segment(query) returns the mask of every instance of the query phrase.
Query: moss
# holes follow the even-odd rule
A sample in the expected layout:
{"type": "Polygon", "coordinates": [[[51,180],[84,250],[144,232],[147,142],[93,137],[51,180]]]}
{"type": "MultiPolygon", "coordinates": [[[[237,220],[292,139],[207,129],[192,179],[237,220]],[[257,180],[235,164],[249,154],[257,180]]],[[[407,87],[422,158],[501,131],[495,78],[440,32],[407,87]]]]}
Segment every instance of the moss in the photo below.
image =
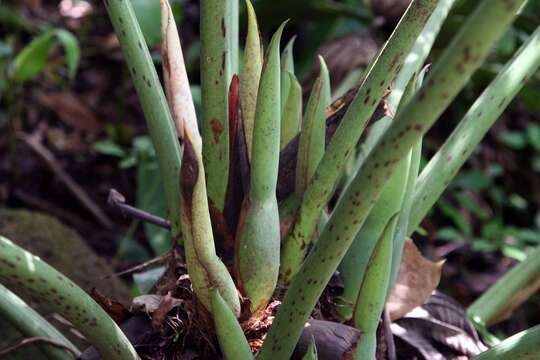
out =
{"type": "Polygon", "coordinates": [[[0,234],[10,239],[18,245],[38,256],[70,278],[78,285],[89,292],[94,287],[104,294],[125,304],[129,303],[129,289],[120,279],[116,278],[103,280],[102,278],[113,273],[112,267],[103,259],[97,256],[77,233],[54,218],[38,212],[24,210],[0,209],[0,234]]]}

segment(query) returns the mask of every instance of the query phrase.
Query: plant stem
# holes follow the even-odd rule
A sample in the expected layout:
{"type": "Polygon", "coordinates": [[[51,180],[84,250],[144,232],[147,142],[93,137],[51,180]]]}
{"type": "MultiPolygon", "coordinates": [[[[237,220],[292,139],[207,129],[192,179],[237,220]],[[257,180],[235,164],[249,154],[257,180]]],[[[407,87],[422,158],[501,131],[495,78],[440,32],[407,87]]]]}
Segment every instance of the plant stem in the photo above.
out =
{"type": "Polygon", "coordinates": [[[130,1],[114,0],[104,0],[110,18],[122,48],[125,60],[130,71],[149,129],[153,144],[156,150],[161,175],[164,185],[165,196],[168,209],[168,217],[171,223],[173,236],[181,242],[180,211],[179,176],[181,156],[177,135],[161,85],[142,33],[136,18],[130,1]]]}
{"type": "Polygon", "coordinates": [[[540,325],[534,327],[514,335],[506,339],[494,347],[474,357],[472,360],[501,360],[505,359],[522,360],[536,360],[540,358],[540,325]]]}
{"type": "Polygon", "coordinates": [[[251,311],[255,312],[264,308],[275,290],[279,268],[280,244],[280,231],[279,216],[276,193],[279,159],[280,129],[280,69],[279,46],[281,36],[285,23],[283,23],[273,36],[267,52],[263,69],[258,93],[253,136],[252,159],[249,191],[243,202],[236,238],[235,251],[235,271],[240,288],[244,295],[249,298],[251,311]]]}
{"type": "Polygon", "coordinates": [[[263,58],[262,49],[256,15],[250,0],[246,0],[247,13],[248,19],[248,26],[242,71],[240,75],[240,96],[243,118],[244,130],[249,159],[251,159],[253,131],[254,126],[257,97],[258,90],[262,68],[263,58]]]}
{"type": "Polygon", "coordinates": [[[226,18],[232,8],[231,4],[233,0],[200,0],[201,75],[202,136],[205,140],[203,144],[203,158],[208,180],[207,187],[208,195],[212,206],[223,212],[229,174],[229,131],[228,108],[228,90],[231,77],[231,29],[227,27],[232,24],[226,18]]]}
{"type": "MultiPolygon", "coordinates": [[[[52,325],[38,313],[25,303],[22,299],[0,284],[0,317],[5,319],[18,329],[25,337],[44,337],[56,340],[69,347],[74,354],[80,355],[80,351],[52,325]]],[[[48,359],[55,360],[70,360],[73,358],[65,351],[49,345],[44,345],[38,347],[48,359]]]]}
{"type": "Polygon", "coordinates": [[[65,276],[35,256],[19,247],[6,238],[0,236],[0,280],[4,283],[20,289],[32,297],[42,302],[71,322],[89,341],[93,345],[103,358],[113,360],[134,360],[139,358],[133,347],[122,331],[103,309],[85,292],[65,276]]]}
{"type": "Polygon", "coordinates": [[[281,118],[280,143],[280,149],[282,150],[298,133],[302,119],[302,88],[295,75],[288,72],[284,78],[287,78],[290,84],[286,101],[283,107],[281,118]]]}
{"type": "MultiPolygon", "coordinates": [[[[487,56],[491,47],[502,35],[525,0],[483,0],[442,55],[425,84],[398,116],[376,145],[336,206],[331,217],[319,238],[313,250],[306,259],[287,292],[259,355],[259,360],[288,358],[292,353],[306,321],[328,282],[380,194],[386,182],[392,175],[398,163],[420,139],[436,120],[487,56]]],[[[415,5],[414,1],[408,11],[415,5]]]]}
{"type": "Polygon", "coordinates": [[[226,360],[251,360],[253,357],[251,350],[243,331],[235,316],[221,296],[217,288],[212,290],[212,311],[216,332],[221,349],[226,360]]]}
{"type": "Polygon", "coordinates": [[[536,71],[540,65],[540,27],[529,38],[489,85],[471,107],[443,145],[430,160],[417,179],[413,199],[414,206],[409,214],[408,234],[414,232],[429,210],[434,204],[485,135],[526,82],[536,71]]]}
{"type": "Polygon", "coordinates": [[[215,286],[219,289],[232,312],[238,317],[240,310],[240,306],[237,291],[231,276],[224,264],[216,254],[206,189],[205,172],[202,155],[203,144],[198,128],[196,115],[191,95],[178,32],[175,25],[172,11],[166,0],[162,0],[162,45],[164,68],[164,73],[168,98],[180,136],[184,143],[184,152],[180,171],[181,209],[181,217],[187,266],[194,291],[201,302],[207,310],[212,311],[211,300],[211,291],[215,286]]]}
{"type": "Polygon", "coordinates": [[[355,304],[354,315],[354,326],[362,332],[357,345],[355,360],[375,360],[377,343],[376,338],[377,327],[383,311],[384,307],[391,268],[392,248],[393,234],[397,218],[397,212],[387,223],[380,236],[377,240],[368,262],[355,304]]]}
{"type": "MultiPolygon", "coordinates": [[[[325,153],[308,185],[300,207],[297,211],[295,221],[283,242],[284,246],[303,250],[296,258],[303,259],[308,249],[308,245],[322,211],[331,197],[335,186],[340,177],[349,157],[357,143],[362,133],[364,128],[387,89],[391,81],[398,72],[408,52],[427,21],[431,12],[436,4],[436,0],[414,0],[375,61],[369,70],[353,101],[349,107],[325,153]]],[[[290,273],[291,279],[298,268],[298,264],[282,264],[282,273],[290,273]]]]}
{"type": "Polygon", "coordinates": [[[528,254],[526,259],[519,263],[502,277],[473,303],[467,308],[467,315],[472,322],[483,326],[488,326],[494,323],[498,320],[502,320],[508,313],[540,288],[540,246],[528,254]]]}

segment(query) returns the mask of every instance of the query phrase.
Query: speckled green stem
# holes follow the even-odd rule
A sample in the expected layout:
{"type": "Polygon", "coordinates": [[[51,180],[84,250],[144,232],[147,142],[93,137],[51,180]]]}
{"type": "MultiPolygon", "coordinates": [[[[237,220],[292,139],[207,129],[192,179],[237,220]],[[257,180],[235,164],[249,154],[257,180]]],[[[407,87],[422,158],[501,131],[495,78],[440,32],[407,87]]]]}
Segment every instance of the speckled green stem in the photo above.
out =
{"type": "Polygon", "coordinates": [[[408,234],[414,232],[421,221],[440,196],[449,183],[472,153],[478,144],[487,132],[499,118],[501,114],[532,74],[534,74],[540,65],[540,27],[532,34],[528,40],[501,71],[475,102],[443,145],[432,158],[420,174],[416,183],[413,198],[414,206],[409,216],[408,234]]]}
{"type": "MultiPolygon", "coordinates": [[[[385,186],[384,190],[370,213],[361,229],[356,236],[346,255],[343,259],[339,267],[341,276],[344,284],[344,290],[339,299],[336,299],[336,309],[340,315],[344,320],[348,320],[352,317],[353,313],[354,304],[359,295],[363,280],[367,275],[366,271],[373,252],[383,232],[387,227],[389,221],[400,209],[402,202],[405,189],[405,185],[410,164],[410,156],[406,156],[400,163],[392,177],[385,186]]],[[[394,227],[387,230],[392,238],[394,227]]]]}
{"type": "MultiPolygon", "coordinates": [[[[74,354],[80,355],[80,351],[52,325],[38,313],[25,303],[22,299],[0,284],[0,318],[6,320],[14,326],[21,333],[27,337],[44,337],[59,341],[71,349],[74,354]]],[[[70,360],[73,358],[64,350],[45,344],[39,346],[40,351],[49,359],[54,360],[70,360]]]]}
{"type": "Polygon", "coordinates": [[[493,44],[500,38],[515,16],[518,9],[526,0],[484,0],[472,14],[442,55],[425,84],[395,120],[379,141],[338,203],[330,219],[311,252],[293,281],[276,316],[259,356],[260,360],[287,358],[291,355],[304,325],[325,287],[366,218],[375,202],[400,161],[427,131],[484,60],[493,44]]]}
{"type": "Polygon", "coordinates": [[[390,105],[391,109],[396,109],[400,103],[406,87],[414,75],[419,73],[430,51],[443,23],[456,0],[439,0],[424,28],[416,40],[414,45],[405,60],[402,68],[394,81],[392,90],[386,99],[387,103],[390,105]]]}
{"type": "MultiPolygon", "coordinates": [[[[284,241],[284,246],[292,246],[287,243],[293,242],[296,248],[307,248],[318,221],[320,214],[330,198],[350,155],[357,143],[367,123],[394,77],[398,72],[406,56],[426,22],[437,1],[433,0],[415,0],[411,4],[403,18],[398,25],[376,60],[370,68],[355,98],[349,107],[306,190],[302,203],[296,214],[296,220],[284,241]]],[[[292,278],[295,269],[283,267],[282,273],[290,272],[292,278]]]]}
{"type": "Polygon", "coordinates": [[[227,28],[229,24],[226,17],[231,8],[231,0],[200,0],[200,9],[201,71],[201,102],[203,153],[204,164],[207,176],[207,190],[211,204],[219,210],[223,211],[228,183],[229,165],[229,135],[228,102],[228,90],[231,77],[231,54],[230,50],[231,42],[231,29],[227,28]]]}
{"type": "Polygon", "coordinates": [[[353,320],[354,326],[362,332],[357,345],[355,359],[360,360],[374,360],[377,346],[376,335],[378,324],[386,301],[386,297],[391,268],[392,246],[394,230],[397,220],[397,214],[393,214],[395,215],[388,221],[376,242],[376,244],[370,256],[355,304],[353,320]]]}
{"type": "Polygon", "coordinates": [[[85,292],[66,277],[44,262],[37,257],[19,247],[6,238],[0,236],[0,281],[8,286],[12,285],[25,292],[31,297],[33,301],[46,303],[51,310],[58,313],[71,322],[77,330],[81,332],[96,349],[104,359],[121,360],[140,359],[133,347],[117,325],[101,307],[85,292]]]}
{"type": "MultiPolygon", "coordinates": [[[[303,120],[297,156],[296,166],[295,191],[299,200],[303,194],[324,153],[325,147],[325,135],[326,125],[325,110],[330,105],[331,95],[331,87],[328,69],[322,57],[319,57],[320,69],[319,75],[315,81],[307,104],[303,120]]],[[[280,269],[285,271],[280,271],[280,281],[284,283],[289,283],[292,275],[296,273],[302,262],[309,246],[303,243],[293,242],[286,242],[282,248],[281,253],[281,264],[280,269]]],[[[289,94],[294,95],[295,88],[291,88],[289,94]]]]}
{"type": "Polygon", "coordinates": [[[540,324],[534,327],[514,335],[506,339],[494,347],[472,358],[472,360],[536,360],[540,358],[540,324]]]}
{"type": "Polygon", "coordinates": [[[217,288],[213,289],[211,298],[213,318],[215,326],[216,333],[220,347],[224,356],[225,360],[251,360],[253,357],[251,350],[243,331],[235,316],[221,296],[217,288]]]}
{"type": "MultiPolygon", "coordinates": [[[[401,210],[406,189],[411,160],[410,154],[401,161],[399,166],[386,185],[384,190],[377,201],[339,266],[339,270],[344,284],[344,290],[342,294],[335,302],[337,311],[344,320],[348,320],[352,317],[355,300],[358,296],[367,265],[377,242],[391,217],[401,210]]],[[[373,124],[357,158],[356,170],[354,176],[358,172],[366,158],[381,137],[392,122],[391,117],[385,116],[373,124]]],[[[402,110],[413,95],[416,88],[416,75],[409,82],[404,93],[400,98],[400,109],[402,110]]],[[[351,183],[352,177],[347,185],[351,183]]]]}
{"type": "MultiPolygon", "coordinates": [[[[211,302],[211,292],[214,287],[218,288],[225,301],[236,316],[240,314],[240,304],[237,291],[231,275],[226,267],[216,253],[208,201],[205,171],[202,154],[203,145],[199,130],[191,96],[179,97],[180,93],[189,93],[189,84],[181,55],[182,51],[177,31],[173,28],[169,30],[164,48],[170,49],[172,53],[166,52],[164,58],[169,64],[170,69],[164,73],[169,79],[168,83],[174,83],[176,86],[173,91],[167,91],[175,101],[174,116],[183,131],[180,135],[184,144],[184,150],[180,172],[181,206],[181,217],[184,240],[185,255],[188,271],[194,291],[200,301],[208,311],[212,311],[211,302]]],[[[174,21],[170,12],[170,23],[174,21]]]]}
{"type": "MultiPolygon", "coordinates": [[[[296,166],[296,182],[295,191],[300,194],[304,193],[309,181],[323,156],[325,147],[325,131],[326,127],[325,118],[325,112],[326,108],[330,103],[330,81],[328,69],[322,57],[319,57],[320,67],[320,71],[319,75],[315,81],[307,104],[306,109],[302,123],[296,166]]],[[[286,260],[285,264],[289,264],[286,260]]]]}
{"type": "Polygon", "coordinates": [[[168,106],[151,57],[135,15],[130,1],[118,0],[105,0],[104,2],[123,51],[125,61],[129,70],[143,109],[154,147],[156,151],[161,177],[163,181],[166,201],[168,210],[168,217],[171,223],[173,235],[181,242],[180,211],[179,175],[181,156],[180,146],[168,106]]]}
{"type": "Polygon", "coordinates": [[[283,23],[273,36],[266,56],[261,78],[257,101],[253,138],[250,188],[243,202],[236,238],[235,265],[235,270],[239,286],[244,295],[249,298],[251,311],[255,312],[264,308],[273,294],[277,281],[279,269],[280,235],[279,215],[276,194],[276,190],[279,160],[280,114],[280,69],[279,46],[281,36],[285,23],[283,23]]]}
{"type": "Polygon", "coordinates": [[[246,42],[244,53],[244,60],[241,74],[240,75],[240,97],[244,126],[244,130],[249,159],[251,159],[253,131],[254,126],[257,96],[262,68],[263,58],[262,48],[256,16],[254,9],[250,1],[246,0],[248,22],[246,42]]]}

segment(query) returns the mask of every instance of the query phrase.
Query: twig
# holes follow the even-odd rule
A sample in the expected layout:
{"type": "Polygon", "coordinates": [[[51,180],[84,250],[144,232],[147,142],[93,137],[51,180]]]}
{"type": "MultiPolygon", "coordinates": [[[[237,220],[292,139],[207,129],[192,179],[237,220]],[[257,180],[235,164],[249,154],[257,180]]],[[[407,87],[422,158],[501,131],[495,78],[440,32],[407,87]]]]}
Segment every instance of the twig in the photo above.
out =
{"type": "Polygon", "coordinates": [[[171,229],[171,225],[169,221],[158,216],[149,213],[145,211],[125,203],[125,197],[121,193],[114,189],[110,189],[108,197],[108,203],[112,208],[119,209],[124,216],[128,216],[169,230],[171,229]]]}
{"type": "Polygon", "coordinates": [[[157,257],[135,266],[129,268],[120,272],[119,272],[109,275],[104,276],[100,279],[108,279],[113,277],[117,277],[136,272],[144,269],[154,264],[164,261],[170,257],[170,253],[168,253],[168,254],[157,257]]]}
{"type": "Polygon", "coordinates": [[[383,312],[383,324],[387,345],[387,352],[388,360],[396,360],[396,352],[394,340],[390,325],[391,325],[391,322],[388,310],[385,308],[383,312]]]}
{"type": "Polygon", "coordinates": [[[50,202],[36,196],[32,194],[21,189],[14,189],[13,194],[15,198],[29,206],[39,210],[48,212],[49,214],[54,216],[65,221],[69,224],[76,226],[78,228],[87,228],[90,226],[86,223],[79,217],[73,213],[61,208],[50,202]]]}
{"type": "Polygon", "coordinates": [[[39,157],[43,159],[49,168],[66,186],[95,217],[105,228],[110,229],[113,227],[113,223],[91,199],[83,189],[63,170],[56,160],[54,156],[41,142],[39,133],[31,135],[21,132],[17,132],[17,138],[21,140],[29,146],[39,157]]]}
{"type": "Polygon", "coordinates": [[[50,338],[44,337],[31,337],[27,338],[21,340],[15,344],[4,348],[0,350],[0,357],[6,356],[8,354],[17,350],[22,347],[30,345],[38,342],[58,348],[64,350],[70,354],[75,359],[77,355],[70,347],[59,341],[50,338]]]}

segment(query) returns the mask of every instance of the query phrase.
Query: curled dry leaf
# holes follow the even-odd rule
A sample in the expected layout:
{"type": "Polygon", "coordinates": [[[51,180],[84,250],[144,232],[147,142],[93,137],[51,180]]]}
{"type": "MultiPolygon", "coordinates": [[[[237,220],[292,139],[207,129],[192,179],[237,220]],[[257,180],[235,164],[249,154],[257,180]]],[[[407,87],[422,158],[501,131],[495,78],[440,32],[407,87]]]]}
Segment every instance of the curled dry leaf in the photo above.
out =
{"type": "Polygon", "coordinates": [[[161,0],[162,22],[161,26],[162,36],[162,47],[163,69],[166,95],[176,128],[179,136],[182,138],[185,130],[184,126],[194,127],[191,131],[199,132],[196,128],[196,115],[184,61],[182,49],[176,26],[170,5],[168,0],[161,0]]]}
{"type": "Polygon", "coordinates": [[[111,299],[100,292],[95,288],[92,288],[90,292],[90,296],[100,305],[117,324],[120,324],[129,318],[131,314],[121,303],[111,299]]]}
{"type": "Polygon", "coordinates": [[[431,294],[437,287],[439,283],[444,260],[434,262],[424,258],[411,239],[407,239],[405,245],[397,281],[389,296],[386,306],[391,320],[397,320],[416,307],[422,305],[431,294]]]}

